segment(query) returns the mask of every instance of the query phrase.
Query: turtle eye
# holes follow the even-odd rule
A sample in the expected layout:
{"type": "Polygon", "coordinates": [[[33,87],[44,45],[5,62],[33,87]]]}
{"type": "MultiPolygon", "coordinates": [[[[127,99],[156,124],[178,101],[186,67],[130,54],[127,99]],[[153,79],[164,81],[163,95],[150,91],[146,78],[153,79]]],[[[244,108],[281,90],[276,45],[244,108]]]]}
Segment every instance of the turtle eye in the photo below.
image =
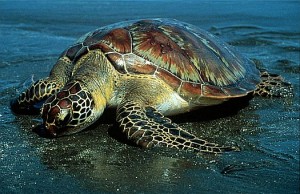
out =
{"type": "Polygon", "coordinates": [[[72,118],[72,114],[70,109],[61,109],[57,116],[56,121],[56,125],[59,127],[63,127],[67,125],[71,120],[72,118]]]}

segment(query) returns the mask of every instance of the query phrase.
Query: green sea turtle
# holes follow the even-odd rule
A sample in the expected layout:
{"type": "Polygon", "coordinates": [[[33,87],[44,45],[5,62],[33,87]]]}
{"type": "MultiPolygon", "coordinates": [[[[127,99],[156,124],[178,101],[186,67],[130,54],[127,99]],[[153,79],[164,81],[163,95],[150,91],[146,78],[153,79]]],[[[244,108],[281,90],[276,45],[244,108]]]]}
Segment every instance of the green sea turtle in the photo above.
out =
{"type": "Polygon", "coordinates": [[[87,128],[99,118],[106,107],[115,107],[117,113],[116,120],[128,139],[143,147],[162,146],[191,150],[198,152],[220,153],[224,151],[237,150],[237,147],[223,146],[200,139],[180,127],[165,116],[183,113],[205,106],[210,106],[219,104],[230,99],[245,96],[250,93],[265,96],[283,96],[291,94],[291,86],[279,76],[259,71],[252,61],[244,57],[233,48],[213,35],[192,25],[171,19],[149,19],[122,22],[100,28],[83,36],[74,44],[63,52],[51,71],[49,77],[37,81],[11,103],[12,110],[17,113],[22,113],[33,110],[35,104],[44,102],[41,110],[41,114],[46,131],[53,137],[75,133],[87,128]]]}

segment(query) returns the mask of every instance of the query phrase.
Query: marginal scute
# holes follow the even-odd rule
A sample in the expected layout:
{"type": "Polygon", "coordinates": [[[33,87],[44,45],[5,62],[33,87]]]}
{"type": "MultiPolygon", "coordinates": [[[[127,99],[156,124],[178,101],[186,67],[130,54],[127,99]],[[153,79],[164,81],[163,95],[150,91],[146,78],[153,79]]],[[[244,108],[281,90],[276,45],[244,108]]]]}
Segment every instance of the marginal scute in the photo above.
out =
{"type": "Polygon", "coordinates": [[[102,42],[98,42],[94,44],[93,44],[88,47],[90,49],[88,50],[93,50],[98,49],[105,53],[114,52],[114,50],[110,47],[104,43],[102,42]]]}
{"type": "Polygon", "coordinates": [[[226,96],[226,92],[225,94],[223,90],[222,92],[222,88],[216,86],[210,85],[202,85],[203,95],[207,97],[224,97],[226,96]]]}
{"type": "Polygon", "coordinates": [[[160,68],[161,69],[158,69],[155,75],[162,80],[168,84],[172,88],[176,91],[180,85],[181,84],[181,80],[177,77],[176,77],[168,71],[160,68]]]}
{"type": "Polygon", "coordinates": [[[81,57],[89,52],[88,48],[85,46],[81,48],[80,48],[77,53],[73,60],[74,63],[76,63],[81,57]]]}
{"type": "Polygon", "coordinates": [[[192,83],[188,82],[183,82],[180,88],[180,92],[182,96],[189,97],[193,97],[193,96],[197,97],[202,95],[201,86],[201,84],[192,83]]]}
{"type": "Polygon", "coordinates": [[[239,96],[245,96],[243,95],[247,94],[247,90],[244,89],[239,87],[225,87],[224,86],[223,91],[230,95],[239,96]]]}
{"type": "Polygon", "coordinates": [[[101,39],[102,41],[103,36],[107,34],[109,30],[105,28],[100,28],[102,29],[99,29],[94,32],[90,35],[89,35],[83,40],[83,44],[84,46],[88,46],[99,42],[101,39]]]}
{"type": "Polygon", "coordinates": [[[75,45],[74,45],[67,50],[64,54],[67,58],[68,57],[71,61],[73,61],[79,50],[83,47],[82,43],[80,43],[75,45]]]}
{"type": "Polygon", "coordinates": [[[111,63],[116,69],[119,72],[124,74],[125,72],[126,74],[126,67],[125,67],[126,65],[124,60],[121,54],[113,52],[114,53],[107,54],[107,57],[108,59],[111,63]]]}

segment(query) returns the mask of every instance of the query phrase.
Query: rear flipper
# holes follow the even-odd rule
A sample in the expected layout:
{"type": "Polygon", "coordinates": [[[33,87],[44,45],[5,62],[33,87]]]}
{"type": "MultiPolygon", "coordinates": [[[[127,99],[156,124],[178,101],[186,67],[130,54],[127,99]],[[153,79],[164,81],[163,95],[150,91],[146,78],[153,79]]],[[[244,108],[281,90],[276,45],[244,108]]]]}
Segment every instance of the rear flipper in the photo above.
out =
{"type": "Polygon", "coordinates": [[[291,84],[292,83],[285,82],[283,78],[280,76],[276,74],[271,74],[266,71],[261,71],[261,78],[262,82],[257,85],[257,89],[254,91],[254,95],[264,96],[269,97],[292,97],[293,95],[293,88],[291,84]]]}
{"type": "Polygon", "coordinates": [[[131,101],[127,101],[119,106],[117,112],[117,122],[119,123],[122,130],[127,136],[128,139],[134,142],[138,145],[145,148],[156,146],[161,146],[174,148],[186,150],[191,150],[196,152],[217,153],[221,153],[227,151],[237,151],[240,149],[236,147],[225,146],[221,146],[214,143],[209,143],[208,141],[197,138],[197,137],[181,128],[176,124],[171,122],[171,120],[165,117],[154,108],[149,106],[144,108],[137,103],[131,101]]]}
{"type": "Polygon", "coordinates": [[[18,114],[39,114],[39,109],[35,105],[45,100],[51,95],[59,90],[61,86],[57,83],[55,81],[48,79],[50,78],[44,78],[46,79],[41,79],[31,85],[28,89],[23,92],[16,98],[12,100],[10,104],[11,106],[12,111],[18,114]]]}

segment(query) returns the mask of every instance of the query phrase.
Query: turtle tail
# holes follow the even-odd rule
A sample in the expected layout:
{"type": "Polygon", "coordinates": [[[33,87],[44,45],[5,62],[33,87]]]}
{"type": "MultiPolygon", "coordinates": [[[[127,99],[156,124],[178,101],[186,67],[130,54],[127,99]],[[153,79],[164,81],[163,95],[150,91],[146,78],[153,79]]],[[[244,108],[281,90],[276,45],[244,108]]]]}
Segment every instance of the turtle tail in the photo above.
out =
{"type": "Polygon", "coordinates": [[[255,95],[267,97],[292,97],[293,95],[293,88],[291,84],[291,83],[284,81],[284,77],[283,79],[280,75],[274,74],[272,74],[264,70],[261,70],[261,82],[258,84],[256,89],[253,94],[255,95]]]}
{"type": "Polygon", "coordinates": [[[10,102],[11,108],[14,113],[21,114],[39,114],[40,109],[39,108],[39,103],[44,101],[45,100],[51,95],[56,92],[61,88],[61,84],[59,84],[52,80],[48,78],[44,78],[46,79],[41,79],[32,84],[28,89],[21,93],[18,97],[14,99],[10,102]]]}

